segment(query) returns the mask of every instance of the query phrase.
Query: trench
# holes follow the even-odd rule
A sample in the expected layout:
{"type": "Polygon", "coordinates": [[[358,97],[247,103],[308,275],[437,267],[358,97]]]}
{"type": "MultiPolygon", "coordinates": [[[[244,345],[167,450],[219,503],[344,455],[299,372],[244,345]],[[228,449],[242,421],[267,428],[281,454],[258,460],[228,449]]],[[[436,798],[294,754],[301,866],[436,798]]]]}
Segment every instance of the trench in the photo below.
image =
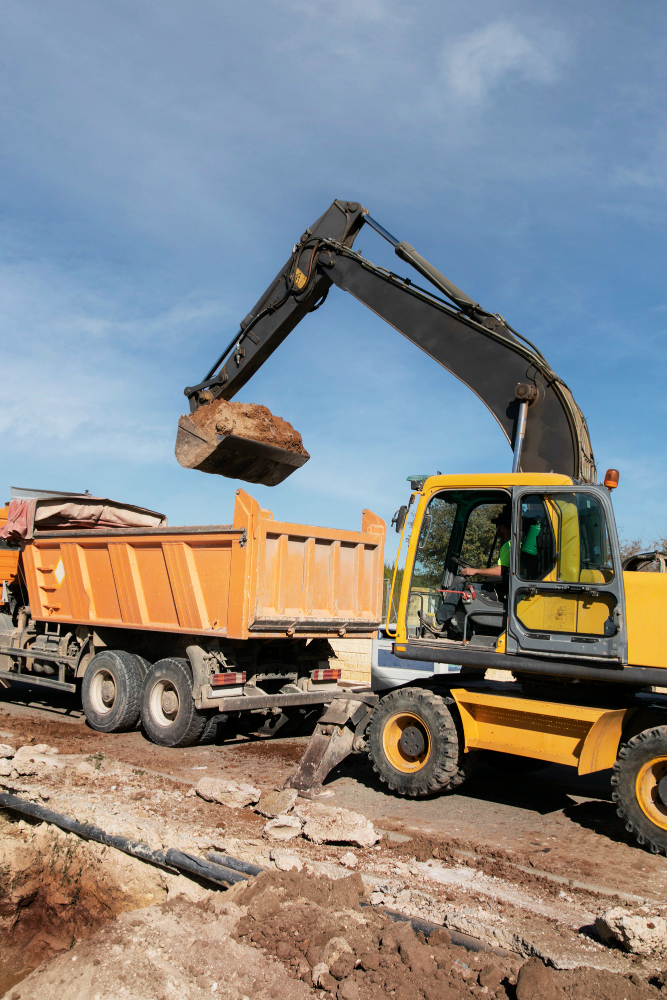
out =
{"type": "Polygon", "coordinates": [[[161,871],[104,845],[92,843],[45,823],[27,821],[8,811],[0,810],[0,996],[7,994],[31,972],[60,953],[69,950],[77,940],[88,937],[121,913],[163,902],[167,899],[168,881],[161,871]]]}

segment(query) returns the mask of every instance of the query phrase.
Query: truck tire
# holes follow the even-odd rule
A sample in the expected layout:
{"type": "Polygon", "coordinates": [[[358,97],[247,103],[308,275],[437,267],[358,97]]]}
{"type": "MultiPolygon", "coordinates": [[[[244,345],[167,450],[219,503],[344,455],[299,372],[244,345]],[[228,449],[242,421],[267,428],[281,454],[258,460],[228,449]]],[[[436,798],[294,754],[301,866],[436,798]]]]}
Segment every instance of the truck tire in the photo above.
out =
{"type": "Polygon", "coordinates": [[[625,822],[625,827],[642,846],[648,846],[652,853],[667,853],[667,726],[659,726],[641,732],[629,740],[620,749],[611,775],[612,797],[617,806],[617,813],[625,822]]]}
{"type": "Polygon", "coordinates": [[[452,790],[460,786],[467,777],[475,760],[471,753],[464,756],[456,725],[450,706],[454,703],[452,699],[441,697],[421,688],[402,688],[390,693],[381,700],[371,716],[368,733],[368,749],[374,770],[392,791],[404,796],[421,797],[445,790],[452,790]]]}
{"type": "Polygon", "coordinates": [[[195,707],[193,695],[193,680],[190,666],[187,660],[179,658],[165,658],[156,662],[148,671],[144,679],[141,698],[141,717],[143,728],[150,739],[156,744],[172,747],[184,747],[193,745],[199,741],[204,731],[209,716],[195,707]]]}
{"type": "Polygon", "coordinates": [[[136,657],[131,653],[121,650],[103,650],[94,656],[86,669],[83,679],[81,695],[83,709],[87,720],[93,729],[102,732],[121,732],[134,728],[140,715],[142,680],[141,667],[136,657]]]}

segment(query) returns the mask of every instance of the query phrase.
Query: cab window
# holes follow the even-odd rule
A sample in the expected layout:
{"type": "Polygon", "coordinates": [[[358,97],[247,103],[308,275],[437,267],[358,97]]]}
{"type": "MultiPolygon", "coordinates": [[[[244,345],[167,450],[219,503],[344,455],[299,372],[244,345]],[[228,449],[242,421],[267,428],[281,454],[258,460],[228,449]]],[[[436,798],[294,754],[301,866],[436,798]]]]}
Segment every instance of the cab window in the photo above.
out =
{"type": "Polygon", "coordinates": [[[556,493],[528,495],[521,499],[519,575],[522,580],[579,583],[609,583],[613,578],[614,574],[605,514],[599,499],[595,495],[582,492],[556,493]]]}

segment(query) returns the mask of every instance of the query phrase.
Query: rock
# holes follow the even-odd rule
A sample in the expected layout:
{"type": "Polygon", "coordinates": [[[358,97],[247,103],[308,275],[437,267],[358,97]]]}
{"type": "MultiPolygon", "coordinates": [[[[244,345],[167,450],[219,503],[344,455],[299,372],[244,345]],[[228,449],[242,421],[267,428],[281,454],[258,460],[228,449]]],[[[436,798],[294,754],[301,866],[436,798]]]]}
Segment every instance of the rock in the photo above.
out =
{"type": "Polygon", "coordinates": [[[246,783],[211,777],[202,777],[195,787],[196,794],[208,801],[216,802],[231,808],[241,808],[258,802],[261,795],[260,789],[246,783]]]}
{"type": "Polygon", "coordinates": [[[330,969],[336,964],[343,955],[353,956],[353,950],[348,941],[344,937],[337,936],[331,938],[326,942],[321,951],[321,961],[330,969]]]}
{"type": "Polygon", "coordinates": [[[316,802],[308,802],[298,805],[295,810],[304,821],[303,835],[318,845],[328,842],[341,843],[355,843],[362,847],[371,847],[379,841],[380,837],[369,820],[360,814],[343,808],[327,806],[316,802]]]}
{"type": "Polygon", "coordinates": [[[529,958],[519,970],[516,988],[516,1000],[555,1000],[556,994],[553,971],[549,968],[538,958],[529,958]]]}
{"type": "Polygon", "coordinates": [[[481,987],[488,987],[492,993],[500,986],[503,976],[502,971],[496,966],[492,964],[488,964],[483,966],[478,975],[478,982],[481,987]]]}
{"type": "Polygon", "coordinates": [[[0,758],[0,777],[8,777],[15,773],[11,761],[6,758],[0,758]]]}
{"type": "Polygon", "coordinates": [[[0,758],[9,758],[13,757],[16,752],[14,748],[7,744],[0,744],[0,758]]]}
{"type": "Polygon", "coordinates": [[[303,869],[303,862],[297,856],[286,851],[276,850],[272,850],[270,854],[270,859],[275,863],[277,868],[282,871],[289,871],[293,870],[300,871],[303,869]]]}
{"type": "Polygon", "coordinates": [[[340,864],[348,868],[356,868],[358,861],[356,855],[351,852],[345,852],[340,859],[340,864]]]}
{"type": "Polygon", "coordinates": [[[263,836],[270,840],[287,841],[301,835],[302,829],[301,821],[295,816],[281,815],[273,819],[268,820],[264,827],[263,836]]]}
{"type": "Polygon", "coordinates": [[[631,911],[621,907],[614,907],[604,912],[595,922],[595,927],[600,937],[605,943],[619,946],[630,953],[647,956],[665,949],[667,938],[667,920],[662,916],[648,914],[644,911],[631,911]]]}
{"type": "Polygon", "coordinates": [[[330,979],[328,967],[325,963],[321,962],[315,965],[312,970],[312,981],[314,987],[322,987],[322,980],[326,975],[327,979],[330,979]]]}
{"type": "Polygon", "coordinates": [[[299,793],[294,789],[287,788],[272,792],[262,798],[255,811],[268,818],[274,818],[289,813],[293,808],[299,793]]]}
{"type": "Polygon", "coordinates": [[[44,744],[39,744],[34,746],[22,746],[16,752],[12,761],[14,769],[18,774],[23,776],[38,775],[44,767],[62,769],[66,767],[66,762],[58,757],[58,751],[44,744]]]}
{"type": "Polygon", "coordinates": [[[38,744],[34,745],[25,745],[20,747],[15,753],[15,759],[33,759],[33,754],[44,755],[56,755],[59,753],[58,749],[45,744],[38,744]]]}

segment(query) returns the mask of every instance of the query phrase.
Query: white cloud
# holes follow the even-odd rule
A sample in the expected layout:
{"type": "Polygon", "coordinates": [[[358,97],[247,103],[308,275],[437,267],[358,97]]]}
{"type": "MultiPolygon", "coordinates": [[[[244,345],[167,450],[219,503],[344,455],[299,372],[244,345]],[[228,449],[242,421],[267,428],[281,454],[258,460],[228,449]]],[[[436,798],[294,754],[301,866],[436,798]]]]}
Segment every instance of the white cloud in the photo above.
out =
{"type": "Polygon", "coordinates": [[[443,74],[448,88],[452,95],[467,104],[480,105],[493,90],[508,79],[544,84],[553,82],[557,79],[565,48],[563,38],[553,32],[533,32],[532,36],[508,21],[498,21],[465,35],[446,48],[443,57],[443,74]]]}

